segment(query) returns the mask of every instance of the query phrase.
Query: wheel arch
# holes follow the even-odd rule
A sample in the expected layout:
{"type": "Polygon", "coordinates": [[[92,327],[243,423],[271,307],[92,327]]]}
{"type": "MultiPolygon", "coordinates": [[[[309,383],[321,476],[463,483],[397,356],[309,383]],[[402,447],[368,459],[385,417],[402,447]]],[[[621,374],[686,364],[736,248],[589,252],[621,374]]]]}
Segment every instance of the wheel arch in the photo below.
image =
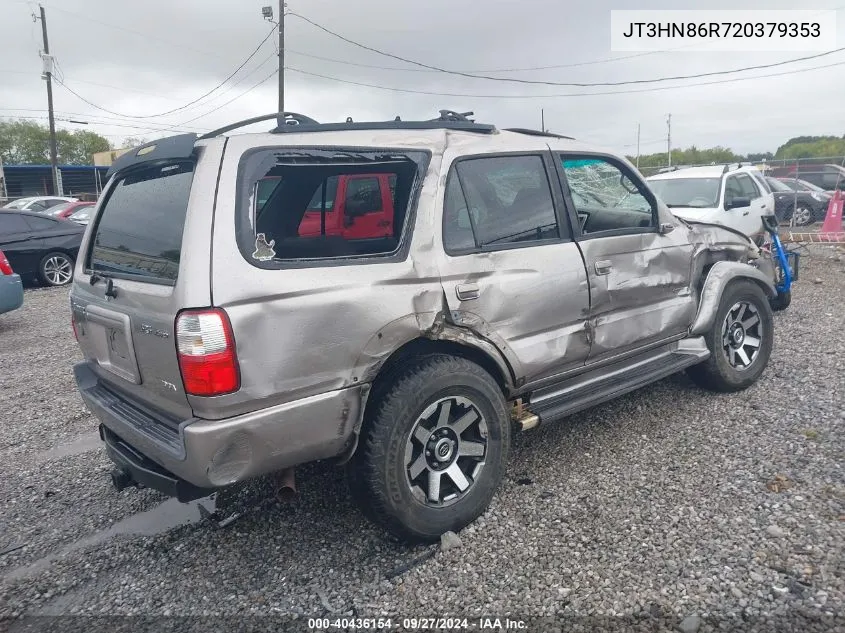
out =
{"type": "Polygon", "coordinates": [[[724,291],[733,281],[740,279],[755,282],[770,300],[778,295],[772,279],[767,278],[763,272],[747,264],[736,262],[721,261],[713,264],[709,269],[701,289],[698,312],[690,329],[690,334],[700,335],[709,330],[713,323],[724,291]]]}
{"type": "Polygon", "coordinates": [[[514,396],[516,390],[513,370],[508,363],[496,350],[495,346],[480,339],[470,331],[444,324],[437,332],[437,338],[419,336],[406,342],[396,349],[382,362],[372,370],[368,380],[370,387],[354,428],[349,448],[337,459],[340,464],[347,462],[355,453],[363,424],[377,405],[383,391],[408,367],[424,358],[439,355],[449,355],[465,359],[478,365],[490,374],[501,390],[506,400],[514,396]]]}

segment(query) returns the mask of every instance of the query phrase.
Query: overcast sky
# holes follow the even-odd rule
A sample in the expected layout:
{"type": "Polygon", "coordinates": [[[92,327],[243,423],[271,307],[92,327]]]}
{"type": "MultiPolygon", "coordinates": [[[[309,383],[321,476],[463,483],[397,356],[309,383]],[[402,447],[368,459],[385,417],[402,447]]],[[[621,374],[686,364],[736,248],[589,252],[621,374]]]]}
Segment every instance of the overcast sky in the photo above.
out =
{"type": "MultiPolygon", "coordinates": [[[[845,65],[776,77],[751,79],[755,75],[804,69],[845,61],[845,52],[776,68],[697,81],[744,78],[730,83],[638,93],[556,97],[544,95],[643,89],[654,85],[588,89],[523,85],[460,77],[424,70],[350,45],[293,16],[286,17],[286,108],[324,121],[352,119],[431,118],[442,108],[475,111],[477,120],[501,126],[539,127],[541,107],[549,129],[634,155],[639,122],[642,154],[666,150],[666,114],[672,113],[672,147],[723,145],[741,153],[771,150],[796,135],[845,134],[845,65]],[[362,87],[301,74],[295,69],[360,83],[425,92],[494,96],[433,96],[362,87]]],[[[277,0],[47,0],[46,7],[51,50],[68,87],[111,114],[91,106],[58,85],[53,88],[57,118],[89,121],[87,126],[60,121],[59,127],[96,130],[119,147],[126,136],[153,138],[166,134],[146,128],[206,131],[226,123],[277,110],[277,77],[247,91],[274,71],[274,35],[233,80],[197,104],[170,115],[133,120],[177,108],[207,92],[233,72],[273,27],[261,17],[261,6],[277,0]]],[[[789,9],[838,9],[838,46],[845,46],[845,0],[767,1],[617,0],[429,0],[422,2],[375,0],[289,0],[287,7],[351,39],[394,54],[444,68],[471,71],[561,65],[571,67],[517,72],[495,72],[495,76],[568,82],[609,82],[718,71],[802,57],[813,52],[746,53],[669,51],[601,63],[582,64],[633,55],[610,51],[610,9],[789,9]]],[[[0,0],[0,116],[46,117],[46,94],[38,53],[41,46],[40,24],[31,19],[38,4],[21,0],[0,0]]],[[[689,81],[658,84],[676,87],[689,81]]]]}

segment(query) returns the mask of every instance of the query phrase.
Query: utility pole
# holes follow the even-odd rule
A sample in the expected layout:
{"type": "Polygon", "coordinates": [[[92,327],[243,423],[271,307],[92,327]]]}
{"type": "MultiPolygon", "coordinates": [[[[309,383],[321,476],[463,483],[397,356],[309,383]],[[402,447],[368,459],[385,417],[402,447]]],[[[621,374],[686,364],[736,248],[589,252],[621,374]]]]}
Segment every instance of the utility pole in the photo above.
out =
{"type": "Polygon", "coordinates": [[[544,120],[544,110],[545,109],[541,108],[541,131],[545,133],[546,131],[544,120]]]}
{"type": "MultiPolygon", "coordinates": [[[[279,98],[278,111],[283,113],[285,112],[284,99],[284,72],[285,68],[284,55],[285,48],[284,37],[285,3],[284,0],[279,0],[279,23],[278,27],[279,31],[279,73],[278,82],[279,98]]],[[[280,124],[284,124],[284,118],[282,115],[282,120],[280,124]]]]}
{"type": "Polygon", "coordinates": [[[46,81],[48,102],[48,112],[50,139],[50,157],[53,185],[53,195],[60,196],[64,193],[60,189],[57,161],[57,148],[52,89],[52,77],[53,61],[49,53],[49,48],[45,10],[43,6],[39,5],[42,30],[43,48],[42,59],[44,63],[44,71],[43,76],[46,81]]]}
{"type": "Polygon", "coordinates": [[[636,165],[637,169],[639,168],[640,148],[640,125],[638,122],[637,129],[637,144],[636,165]]]}
{"type": "Polygon", "coordinates": [[[667,119],[667,147],[668,165],[670,168],[672,164],[671,161],[671,114],[668,114],[667,119]]]}

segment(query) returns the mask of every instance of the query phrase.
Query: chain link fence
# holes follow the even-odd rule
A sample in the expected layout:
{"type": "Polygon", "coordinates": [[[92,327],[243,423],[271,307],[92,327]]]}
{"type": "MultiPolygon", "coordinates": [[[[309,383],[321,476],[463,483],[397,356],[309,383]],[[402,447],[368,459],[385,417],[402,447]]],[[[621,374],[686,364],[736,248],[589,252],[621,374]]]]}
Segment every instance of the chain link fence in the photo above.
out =
{"type": "MultiPolygon", "coordinates": [[[[845,156],[792,159],[773,159],[757,161],[744,161],[740,164],[744,165],[755,166],[768,176],[795,179],[808,183],[814,187],[827,191],[832,191],[836,189],[845,189],[845,156]]],[[[688,164],[674,165],[670,168],[666,165],[661,166],[641,167],[640,171],[646,178],[666,171],[694,167],[721,165],[725,163],[705,163],[703,164],[688,164]]]]}

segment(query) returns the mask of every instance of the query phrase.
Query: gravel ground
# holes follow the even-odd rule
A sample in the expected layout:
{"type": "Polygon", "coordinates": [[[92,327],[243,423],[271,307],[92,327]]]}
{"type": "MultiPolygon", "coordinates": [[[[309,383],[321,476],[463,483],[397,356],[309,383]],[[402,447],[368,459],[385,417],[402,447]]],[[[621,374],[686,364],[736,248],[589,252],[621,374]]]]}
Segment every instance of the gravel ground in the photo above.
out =
{"type": "Polygon", "coordinates": [[[288,505],[266,503],[267,483],[260,480],[219,505],[217,516],[242,515],[225,527],[201,518],[196,504],[180,505],[148,490],[113,491],[107,476],[110,466],[96,439],[96,424],[76,394],[70,368],[79,357],[69,324],[67,290],[28,289],[24,308],[0,319],[0,615],[238,615],[227,623],[279,623],[271,618],[245,620],[244,616],[298,615],[304,629],[308,617],[381,616],[401,620],[449,614],[468,618],[472,629],[481,615],[527,620],[528,630],[623,630],[625,622],[633,630],[841,630],[845,625],[845,458],[845,337],[845,251],[815,246],[805,259],[791,308],[776,316],[775,352],[761,382],[742,394],[716,395],[697,390],[684,376],[676,376],[568,420],[516,437],[508,478],[486,515],[459,535],[461,544],[453,549],[402,546],[367,523],[349,503],[340,472],[326,465],[311,465],[298,472],[299,499],[288,505]]]}

